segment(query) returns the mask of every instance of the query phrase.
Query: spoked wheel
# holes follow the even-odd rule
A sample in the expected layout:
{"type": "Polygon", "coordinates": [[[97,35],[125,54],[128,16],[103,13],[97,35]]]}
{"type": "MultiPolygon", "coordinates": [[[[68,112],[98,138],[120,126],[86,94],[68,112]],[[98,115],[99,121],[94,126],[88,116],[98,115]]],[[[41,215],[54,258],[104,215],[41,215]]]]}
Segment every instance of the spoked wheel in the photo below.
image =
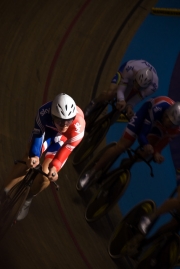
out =
{"type": "Polygon", "coordinates": [[[107,106],[107,102],[106,104],[97,104],[95,109],[89,116],[85,118],[86,122],[86,132],[90,132],[94,125],[94,123],[97,119],[107,106]]]}
{"type": "MultiPolygon", "coordinates": [[[[99,152],[95,158],[93,158],[93,160],[88,163],[88,164],[82,172],[79,177],[76,185],[76,189],[79,191],[83,191],[89,188],[93,183],[92,181],[91,183],[91,181],[84,185],[82,183],[83,178],[84,180],[84,175],[94,167],[95,163],[99,162],[98,161],[108,149],[117,144],[117,142],[113,142],[111,143],[106,146],[100,151],[99,152]]],[[[104,170],[106,169],[105,167],[104,170]]],[[[107,165],[109,165],[108,163],[107,165]]]]}
{"type": "Polygon", "coordinates": [[[2,239],[11,227],[12,227],[16,220],[16,218],[24,203],[29,192],[29,187],[24,188],[23,186],[22,188],[22,182],[19,182],[10,190],[7,196],[3,202],[0,206],[0,240],[2,239]]]}
{"type": "Polygon", "coordinates": [[[138,229],[138,225],[140,220],[142,216],[152,213],[156,208],[156,207],[155,203],[151,200],[146,200],[136,206],[126,215],[115,229],[113,233],[109,242],[108,249],[109,254],[112,258],[117,259],[125,256],[132,257],[136,256],[137,252],[137,247],[136,242],[132,239],[134,238],[139,239],[139,237],[142,238],[141,234],[138,229]]]}
{"type": "Polygon", "coordinates": [[[83,139],[75,152],[74,156],[73,161],[72,160],[74,166],[79,165],[86,161],[90,159],[98,145],[99,145],[105,136],[109,128],[110,124],[110,120],[108,117],[104,117],[106,118],[103,118],[96,123],[89,134],[85,135],[83,139]]]}
{"type": "Polygon", "coordinates": [[[162,235],[154,242],[152,244],[143,254],[137,266],[137,269],[145,269],[143,268],[152,269],[157,269],[161,268],[166,269],[175,268],[173,267],[177,265],[179,253],[180,247],[180,239],[178,235],[176,234],[171,233],[167,233],[167,234],[162,235]]]}
{"type": "Polygon", "coordinates": [[[89,222],[95,221],[105,215],[118,201],[120,197],[124,192],[126,188],[128,185],[130,178],[130,174],[129,170],[125,170],[121,169],[121,170],[117,169],[107,177],[105,181],[100,188],[94,195],[88,205],[86,209],[85,216],[86,220],[89,222]]]}

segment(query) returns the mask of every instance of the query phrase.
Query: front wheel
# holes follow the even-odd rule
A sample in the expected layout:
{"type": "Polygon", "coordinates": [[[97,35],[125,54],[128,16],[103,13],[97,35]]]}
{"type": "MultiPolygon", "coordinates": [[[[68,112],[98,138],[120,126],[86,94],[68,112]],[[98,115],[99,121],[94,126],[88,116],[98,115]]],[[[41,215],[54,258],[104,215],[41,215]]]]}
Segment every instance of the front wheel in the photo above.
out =
{"type": "MultiPolygon", "coordinates": [[[[93,182],[91,182],[91,181],[87,183],[87,184],[83,186],[82,181],[84,177],[85,174],[89,171],[93,169],[95,165],[99,160],[106,152],[107,150],[113,146],[114,146],[118,143],[117,142],[113,142],[111,143],[106,146],[101,150],[98,153],[88,164],[82,172],[79,177],[76,185],[76,189],[79,191],[83,191],[88,189],[91,185],[92,187],[93,182]]],[[[107,166],[112,165],[108,163],[106,167],[105,166],[103,170],[105,170],[107,166]]]]}
{"type": "Polygon", "coordinates": [[[86,209],[85,216],[86,220],[89,222],[95,221],[103,216],[117,203],[119,199],[123,194],[130,180],[130,174],[129,170],[117,169],[112,172],[111,171],[100,188],[94,195],[90,201],[86,209]]]}
{"type": "Polygon", "coordinates": [[[26,199],[29,192],[30,187],[24,187],[22,184],[22,182],[18,182],[8,193],[7,196],[3,202],[0,207],[0,241],[12,226],[16,220],[16,218],[24,203],[26,199]]]}
{"type": "Polygon", "coordinates": [[[134,250],[134,245],[131,246],[133,237],[136,236],[142,235],[138,229],[138,225],[140,220],[143,215],[149,214],[155,211],[156,207],[155,203],[151,200],[146,200],[137,205],[121,220],[119,224],[115,229],[110,239],[108,247],[108,251],[111,258],[116,259],[128,256],[132,256],[137,255],[136,250],[137,252],[136,245],[134,250]]]}

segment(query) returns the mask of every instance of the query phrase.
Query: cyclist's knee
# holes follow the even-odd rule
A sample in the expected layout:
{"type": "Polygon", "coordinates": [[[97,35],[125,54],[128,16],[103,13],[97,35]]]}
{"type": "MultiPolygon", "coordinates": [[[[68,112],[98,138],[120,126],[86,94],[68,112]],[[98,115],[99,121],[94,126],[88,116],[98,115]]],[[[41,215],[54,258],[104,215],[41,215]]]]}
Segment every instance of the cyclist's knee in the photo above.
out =
{"type": "Polygon", "coordinates": [[[125,151],[130,147],[132,146],[133,142],[122,137],[121,139],[120,137],[120,139],[116,145],[119,150],[120,151],[124,152],[125,151]]]}

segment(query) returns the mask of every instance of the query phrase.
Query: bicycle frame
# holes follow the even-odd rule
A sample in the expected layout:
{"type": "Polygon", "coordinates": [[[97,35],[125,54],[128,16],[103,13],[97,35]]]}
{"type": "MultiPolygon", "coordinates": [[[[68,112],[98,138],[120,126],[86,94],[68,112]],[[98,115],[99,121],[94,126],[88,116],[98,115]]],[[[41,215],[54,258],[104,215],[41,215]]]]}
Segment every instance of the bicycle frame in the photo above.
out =
{"type": "MultiPolygon", "coordinates": [[[[2,239],[9,229],[10,228],[12,227],[16,220],[17,216],[23,205],[29,193],[30,189],[30,187],[38,173],[40,173],[48,178],[48,174],[44,173],[40,164],[34,168],[30,168],[23,179],[12,187],[9,191],[5,198],[2,202],[0,206],[0,239],[2,239]]],[[[52,183],[55,184],[57,190],[59,189],[59,185],[55,182],[52,183]]],[[[21,163],[25,164],[25,162],[21,161],[17,161],[14,163],[21,163]]]]}

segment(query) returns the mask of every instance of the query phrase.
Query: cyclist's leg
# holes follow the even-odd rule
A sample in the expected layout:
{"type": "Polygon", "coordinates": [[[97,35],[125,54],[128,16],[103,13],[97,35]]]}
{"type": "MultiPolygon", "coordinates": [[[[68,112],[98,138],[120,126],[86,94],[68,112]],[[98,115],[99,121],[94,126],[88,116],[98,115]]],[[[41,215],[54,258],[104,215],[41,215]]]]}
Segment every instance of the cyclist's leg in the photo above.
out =
{"type": "MultiPolygon", "coordinates": [[[[50,185],[50,183],[49,179],[45,176],[41,175],[43,174],[38,174],[35,179],[32,185],[30,190],[31,190],[32,193],[37,195],[39,193],[45,189],[50,185]]],[[[49,171],[49,168],[48,170],[49,165],[52,160],[52,158],[45,158],[42,164],[42,170],[46,173],[50,172],[49,171]]]]}
{"type": "Polygon", "coordinates": [[[94,166],[95,171],[100,171],[104,166],[107,163],[111,160],[116,158],[119,156],[129,148],[132,146],[136,139],[142,124],[142,115],[140,118],[136,115],[131,119],[130,123],[128,123],[126,128],[122,136],[118,142],[113,147],[109,148],[105,155],[103,155],[101,159],[96,163],[95,168],[94,166]]]}
{"type": "Polygon", "coordinates": [[[116,96],[118,85],[114,83],[111,83],[109,88],[108,91],[104,91],[100,93],[100,95],[93,100],[95,102],[93,103],[97,103],[108,102],[110,100],[112,100],[115,96],[116,98],[116,96]]]}
{"type": "Polygon", "coordinates": [[[107,91],[103,91],[95,98],[88,104],[84,110],[85,117],[88,117],[93,110],[95,109],[96,105],[96,104],[108,102],[110,100],[111,100],[116,97],[118,85],[119,85],[121,78],[121,74],[119,70],[118,70],[114,77],[112,79],[108,90],[107,91]]]}
{"type": "Polygon", "coordinates": [[[146,216],[143,217],[140,222],[139,227],[142,233],[147,233],[150,229],[156,219],[160,216],[171,211],[175,211],[180,212],[180,186],[178,186],[177,191],[177,197],[173,197],[168,199],[159,207],[157,209],[153,214],[146,216]]]}
{"type": "Polygon", "coordinates": [[[130,147],[131,147],[134,142],[134,141],[126,139],[125,137],[121,137],[119,141],[115,145],[108,149],[105,155],[103,155],[101,159],[96,163],[95,168],[94,166],[95,171],[101,171],[104,166],[105,165],[113,159],[114,159],[119,156],[130,147]]]}

